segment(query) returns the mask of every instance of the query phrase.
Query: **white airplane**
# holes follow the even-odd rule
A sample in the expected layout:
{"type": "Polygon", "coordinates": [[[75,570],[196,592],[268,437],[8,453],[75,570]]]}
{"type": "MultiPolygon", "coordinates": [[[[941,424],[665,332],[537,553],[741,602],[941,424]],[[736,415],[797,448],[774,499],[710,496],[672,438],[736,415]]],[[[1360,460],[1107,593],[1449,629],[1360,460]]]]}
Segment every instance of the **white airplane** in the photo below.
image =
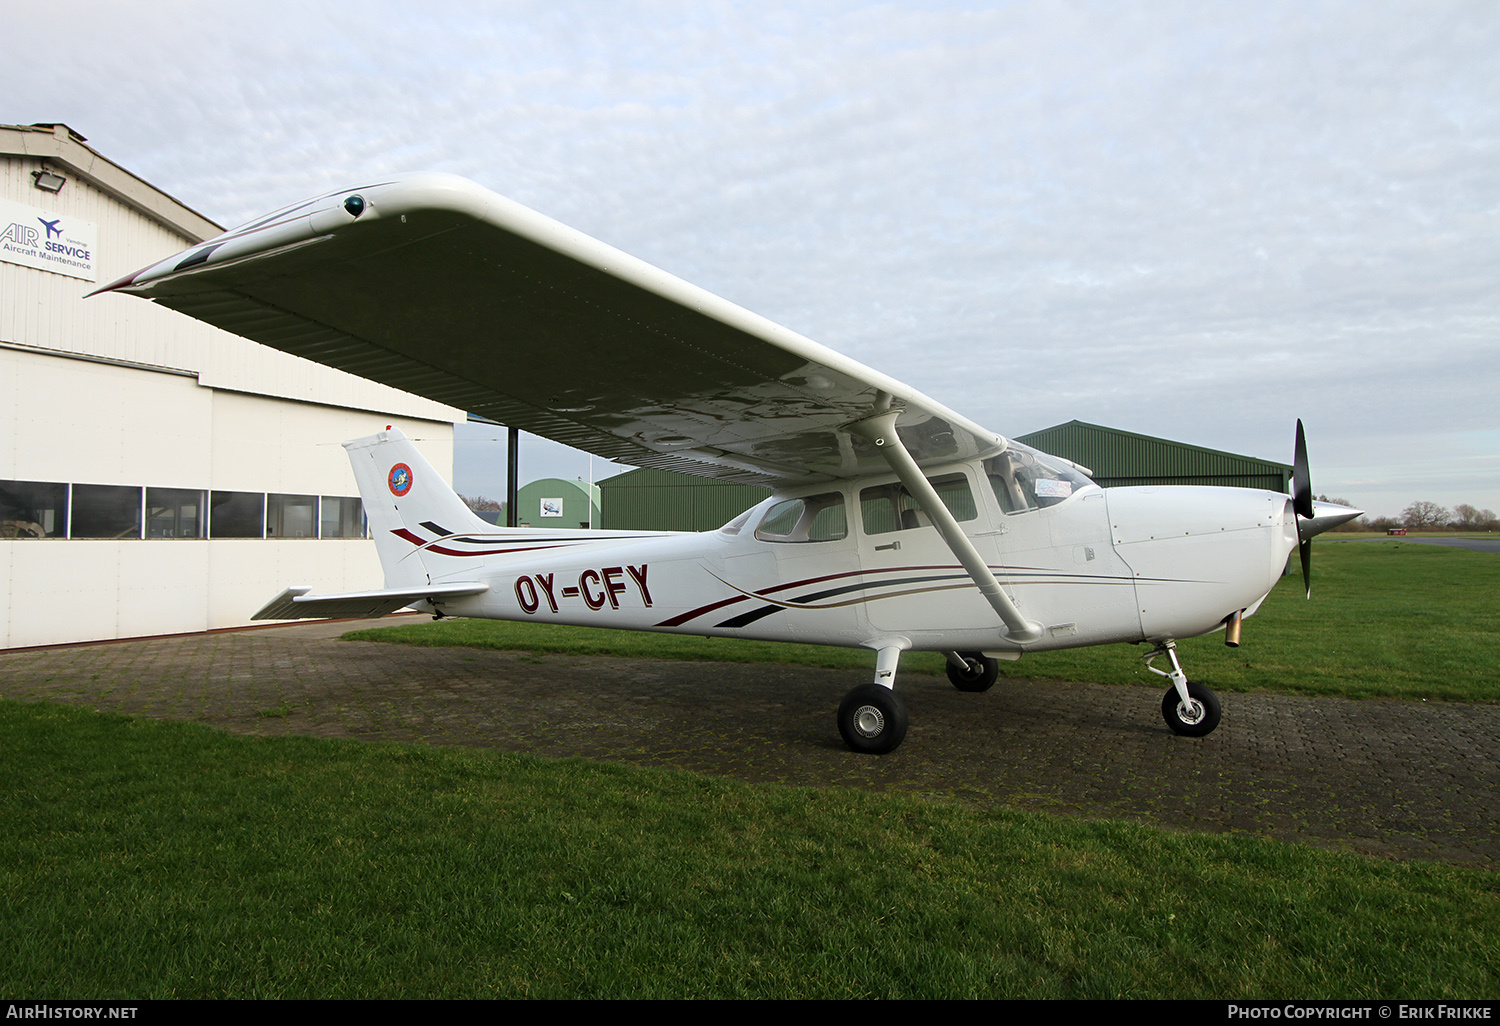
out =
{"type": "Polygon", "coordinates": [[[257,612],[256,619],[381,615],[408,605],[428,613],[863,647],[875,651],[874,681],[852,689],[837,711],[841,736],[857,752],[890,752],[905,738],[908,714],[894,687],[900,654],[911,649],[945,653],[950,681],[962,691],[985,691],[996,681],[999,658],[1088,645],[1151,642],[1146,666],[1171,682],[1161,705],[1168,727],[1181,735],[1206,736],[1221,720],[1217,696],[1182,672],[1175,640],[1222,630],[1231,646],[1300,547],[1306,576],[1310,537],[1361,513],[1338,505],[1314,509],[1299,421],[1293,496],[1233,487],[1099,488],[1083,468],[997,435],[895,380],[459,177],[428,174],[385,178],[315,198],[249,223],[100,289],[139,295],[254,340],[622,462],[774,487],[772,496],[714,532],[680,533],[497,528],[477,518],[398,430],[346,442],[386,577],[382,590],[324,596],[293,586],[257,612]]]}

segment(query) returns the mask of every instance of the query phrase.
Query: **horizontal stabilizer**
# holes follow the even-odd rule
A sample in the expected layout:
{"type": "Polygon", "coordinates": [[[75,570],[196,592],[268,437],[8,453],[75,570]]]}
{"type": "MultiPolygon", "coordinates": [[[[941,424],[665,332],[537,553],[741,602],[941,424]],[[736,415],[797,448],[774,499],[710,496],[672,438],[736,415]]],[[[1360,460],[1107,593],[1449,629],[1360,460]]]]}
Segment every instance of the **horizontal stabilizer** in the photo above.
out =
{"type": "Polygon", "coordinates": [[[461,582],[402,589],[386,589],[325,595],[309,595],[310,586],[294,586],[287,589],[254,614],[252,620],[284,620],[308,618],[372,618],[382,616],[419,601],[477,595],[490,590],[487,584],[476,582],[461,582]]]}

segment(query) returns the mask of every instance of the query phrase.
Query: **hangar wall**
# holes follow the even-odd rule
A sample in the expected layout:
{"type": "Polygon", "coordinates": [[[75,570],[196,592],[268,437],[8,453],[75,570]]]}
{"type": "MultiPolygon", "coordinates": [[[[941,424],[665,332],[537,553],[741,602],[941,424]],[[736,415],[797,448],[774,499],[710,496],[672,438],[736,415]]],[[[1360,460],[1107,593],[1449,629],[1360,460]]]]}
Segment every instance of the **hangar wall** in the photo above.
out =
{"type": "Polygon", "coordinates": [[[1091,478],[1104,488],[1145,485],[1212,485],[1289,492],[1292,467],[1275,462],[1074,420],[1017,437],[1018,441],[1091,468],[1091,478]]]}
{"type": "Polygon", "coordinates": [[[12,494],[0,543],[0,649],[242,626],[259,607],[291,583],[337,592],[378,587],[384,578],[352,498],[359,495],[341,442],[396,424],[441,473],[452,475],[452,426],[463,412],[269,349],[139,299],[112,294],[84,299],[93,289],[219,232],[218,226],[99,155],[67,126],[0,126],[0,199],[8,200],[0,244],[81,224],[94,267],[62,273],[24,264],[25,253],[0,252],[0,488],[12,494]],[[111,537],[80,537],[72,521],[89,495],[104,493],[138,496],[139,514],[111,537]],[[62,495],[45,529],[16,508],[15,494],[62,495]],[[227,533],[213,524],[230,500],[249,504],[260,520],[227,533]],[[185,502],[186,515],[164,528],[153,497],[170,494],[185,502]],[[67,181],[55,194],[36,188],[36,171],[57,173],[67,181]]]}
{"type": "Polygon", "coordinates": [[[639,468],[601,481],[603,527],[610,529],[699,531],[715,530],[772,493],[770,488],[697,477],[657,468],[639,468]]]}

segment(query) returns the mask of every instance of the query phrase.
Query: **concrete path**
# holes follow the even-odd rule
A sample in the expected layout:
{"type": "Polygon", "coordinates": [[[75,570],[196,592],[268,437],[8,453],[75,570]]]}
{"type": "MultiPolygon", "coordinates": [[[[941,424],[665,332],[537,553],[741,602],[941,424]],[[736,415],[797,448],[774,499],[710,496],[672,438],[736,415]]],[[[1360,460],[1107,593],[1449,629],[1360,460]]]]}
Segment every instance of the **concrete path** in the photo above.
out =
{"type": "Polygon", "coordinates": [[[368,622],[323,623],[0,654],[0,698],[54,701],[151,718],[195,721],[246,734],[300,734],[471,746],[688,769],[747,780],[921,794],[963,803],[1142,821],[1172,828],[1248,833],[1386,855],[1500,869],[1500,705],[1223,694],[1224,724],[1207,739],[1171,735],[1159,715],[1162,689],[1002,679],[988,694],[961,694],[939,678],[907,675],[900,686],[913,723],[904,746],[886,757],[859,756],[843,748],[833,714],[845,691],[868,678],[847,671],[442,649],[338,641],[338,636],[368,622]]]}

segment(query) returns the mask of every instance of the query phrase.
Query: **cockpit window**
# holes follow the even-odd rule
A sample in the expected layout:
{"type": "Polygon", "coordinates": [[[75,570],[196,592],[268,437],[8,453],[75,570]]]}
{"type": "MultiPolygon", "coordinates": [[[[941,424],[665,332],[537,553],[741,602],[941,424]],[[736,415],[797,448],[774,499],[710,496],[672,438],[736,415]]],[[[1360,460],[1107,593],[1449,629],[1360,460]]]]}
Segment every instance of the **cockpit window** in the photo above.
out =
{"type": "Polygon", "coordinates": [[[773,504],[762,519],[755,532],[757,539],[774,542],[814,542],[838,540],[847,537],[848,531],[844,500],[842,493],[828,493],[785,500],[773,504]]]}
{"type": "Polygon", "coordinates": [[[1002,510],[1007,513],[1017,513],[1052,506],[1064,501],[1077,491],[1093,484],[1087,477],[1064,462],[1012,440],[1006,452],[985,461],[985,470],[1002,510]]]}

